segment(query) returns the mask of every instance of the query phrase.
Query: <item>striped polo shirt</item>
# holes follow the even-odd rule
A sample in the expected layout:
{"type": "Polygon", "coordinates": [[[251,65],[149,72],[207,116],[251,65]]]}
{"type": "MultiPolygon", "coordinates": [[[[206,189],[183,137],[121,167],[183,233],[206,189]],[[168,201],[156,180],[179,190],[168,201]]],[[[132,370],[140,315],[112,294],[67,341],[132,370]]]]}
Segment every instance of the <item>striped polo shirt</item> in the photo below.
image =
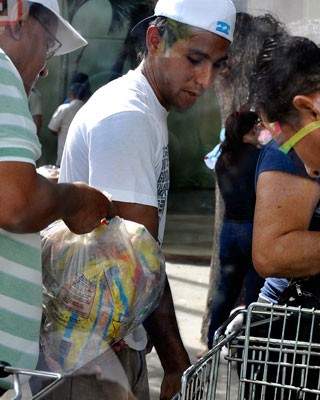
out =
{"type": "MultiPolygon", "coordinates": [[[[37,363],[39,348],[39,333],[42,311],[42,283],[40,234],[13,234],[4,230],[0,229],[0,360],[8,362],[15,367],[35,369],[37,363]]],[[[41,147],[36,133],[36,129],[29,111],[27,98],[21,78],[16,68],[0,48],[0,161],[28,162],[34,165],[41,154],[41,147]]],[[[11,388],[10,379],[0,379],[0,386],[4,388],[11,388]]]]}

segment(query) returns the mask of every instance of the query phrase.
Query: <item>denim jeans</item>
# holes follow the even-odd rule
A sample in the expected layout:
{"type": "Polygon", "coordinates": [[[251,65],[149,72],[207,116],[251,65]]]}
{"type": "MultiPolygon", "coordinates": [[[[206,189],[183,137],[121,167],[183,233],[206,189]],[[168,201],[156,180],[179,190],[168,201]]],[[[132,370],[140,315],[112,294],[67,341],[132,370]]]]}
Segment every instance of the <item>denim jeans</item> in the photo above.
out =
{"type": "Polygon", "coordinates": [[[240,295],[244,280],[246,279],[245,294],[244,304],[247,306],[258,299],[259,292],[264,280],[258,275],[253,266],[252,259],[252,236],[253,224],[249,222],[241,222],[225,221],[222,226],[220,237],[220,275],[212,307],[211,320],[208,332],[208,349],[212,348],[212,343],[215,332],[229,316],[230,312],[234,307],[240,295]]]}

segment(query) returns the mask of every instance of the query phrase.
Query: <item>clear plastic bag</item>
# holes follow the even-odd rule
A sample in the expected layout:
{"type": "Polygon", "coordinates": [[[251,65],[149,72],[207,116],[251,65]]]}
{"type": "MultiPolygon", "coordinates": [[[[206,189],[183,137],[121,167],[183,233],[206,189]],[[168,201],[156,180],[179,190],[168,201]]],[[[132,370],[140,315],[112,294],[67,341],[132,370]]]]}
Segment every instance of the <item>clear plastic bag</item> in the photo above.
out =
{"type": "Polygon", "coordinates": [[[103,225],[89,234],[81,235],[72,234],[62,221],[55,222],[42,232],[42,245],[44,300],[44,321],[42,326],[41,341],[46,360],[50,369],[61,373],[71,373],[102,353],[142,323],[156,307],[162,294],[165,280],[165,266],[164,257],[156,242],[144,226],[115,217],[107,225],[103,225]]]}

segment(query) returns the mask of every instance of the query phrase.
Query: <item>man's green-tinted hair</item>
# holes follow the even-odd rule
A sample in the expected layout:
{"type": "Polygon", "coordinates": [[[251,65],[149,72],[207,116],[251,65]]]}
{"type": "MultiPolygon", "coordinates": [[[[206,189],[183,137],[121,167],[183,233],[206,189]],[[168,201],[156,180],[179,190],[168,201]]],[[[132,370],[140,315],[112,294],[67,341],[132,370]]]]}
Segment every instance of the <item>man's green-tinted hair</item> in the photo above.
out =
{"type": "MultiPolygon", "coordinates": [[[[159,16],[154,19],[148,26],[153,26],[157,28],[159,32],[161,37],[163,37],[166,41],[166,49],[169,49],[176,42],[180,39],[185,39],[189,37],[191,33],[190,26],[186,24],[178,22],[172,19],[164,17],[159,16]]],[[[146,43],[143,52],[143,58],[148,54],[146,43]]]]}

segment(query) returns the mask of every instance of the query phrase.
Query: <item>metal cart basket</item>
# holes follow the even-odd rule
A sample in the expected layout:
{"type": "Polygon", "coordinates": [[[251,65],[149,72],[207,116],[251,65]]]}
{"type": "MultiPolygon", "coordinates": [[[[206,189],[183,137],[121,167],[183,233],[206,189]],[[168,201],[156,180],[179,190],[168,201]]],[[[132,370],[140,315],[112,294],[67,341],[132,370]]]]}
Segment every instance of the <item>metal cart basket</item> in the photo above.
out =
{"type": "Polygon", "coordinates": [[[4,362],[0,361],[0,377],[5,377],[11,375],[13,376],[13,396],[10,400],[22,400],[23,396],[22,395],[22,386],[20,382],[20,375],[35,376],[47,378],[52,381],[47,387],[33,397],[31,398],[34,400],[40,400],[44,396],[50,393],[50,391],[62,382],[62,378],[61,374],[49,372],[40,371],[36,370],[24,369],[11,367],[11,366],[4,362]]]}
{"type": "Polygon", "coordinates": [[[267,303],[252,303],[247,310],[236,311],[215,334],[215,346],[195,364],[186,370],[182,378],[181,391],[172,400],[262,400],[301,400],[320,400],[320,310],[274,305],[267,303]],[[225,327],[239,314],[243,314],[244,322],[243,328],[225,334],[225,327]]]}

